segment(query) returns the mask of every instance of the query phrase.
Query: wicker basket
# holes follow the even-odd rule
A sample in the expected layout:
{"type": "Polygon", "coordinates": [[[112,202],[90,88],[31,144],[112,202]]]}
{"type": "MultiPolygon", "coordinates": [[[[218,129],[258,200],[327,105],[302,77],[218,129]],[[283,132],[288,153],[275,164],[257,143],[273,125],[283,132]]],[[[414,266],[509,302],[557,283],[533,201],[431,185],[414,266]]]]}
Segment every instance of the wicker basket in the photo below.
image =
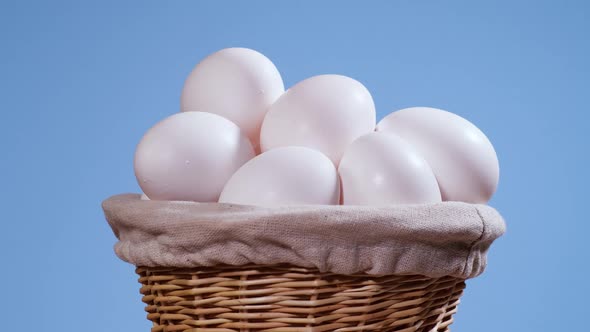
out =
{"type": "Polygon", "coordinates": [[[136,271],[140,276],[141,290],[148,314],[147,318],[153,322],[152,331],[217,332],[253,332],[388,331],[405,332],[448,331],[465,285],[464,280],[451,277],[433,278],[415,275],[396,276],[344,275],[321,273],[317,270],[284,265],[250,265],[246,266],[221,266],[191,269],[138,267],[136,271]]]}
{"type": "Polygon", "coordinates": [[[115,252],[119,258],[136,266],[148,317],[153,323],[152,332],[346,332],[351,331],[432,332],[448,331],[465,285],[464,281],[482,274],[487,263],[487,253],[491,243],[505,232],[505,224],[501,216],[491,207],[456,202],[388,208],[358,207],[305,206],[286,209],[168,201],[142,201],[136,193],[112,196],[103,202],[104,214],[119,241],[115,244],[115,252]]]}

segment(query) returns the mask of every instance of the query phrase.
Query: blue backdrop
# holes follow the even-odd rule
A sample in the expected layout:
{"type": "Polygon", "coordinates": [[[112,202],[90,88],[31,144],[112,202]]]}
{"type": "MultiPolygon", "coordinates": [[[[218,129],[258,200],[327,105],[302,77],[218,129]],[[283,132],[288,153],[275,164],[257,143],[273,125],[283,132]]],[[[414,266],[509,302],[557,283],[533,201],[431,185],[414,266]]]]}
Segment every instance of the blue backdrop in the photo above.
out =
{"type": "Polygon", "coordinates": [[[396,109],[412,106],[433,106],[461,114],[481,128],[496,146],[501,166],[501,184],[491,203],[506,217],[509,232],[492,246],[487,273],[469,282],[453,331],[585,331],[590,311],[588,277],[590,255],[587,246],[590,219],[579,210],[588,200],[589,173],[590,6],[584,1],[406,1],[242,1],[91,1],[2,1],[0,5],[0,193],[2,236],[0,243],[2,299],[0,303],[1,331],[149,331],[132,266],[118,260],[113,252],[114,237],[104,219],[99,202],[112,194],[138,191],[132,168],[133,151],[142,134],[160,119],[178,111],[182,82],[195,64],[206,55],[224,47],[241,46],[259,50],[275,62],[288,86],[312,75],[328,73],[346,74],[363,82],[373,94],[380,118],[396,109]]]}

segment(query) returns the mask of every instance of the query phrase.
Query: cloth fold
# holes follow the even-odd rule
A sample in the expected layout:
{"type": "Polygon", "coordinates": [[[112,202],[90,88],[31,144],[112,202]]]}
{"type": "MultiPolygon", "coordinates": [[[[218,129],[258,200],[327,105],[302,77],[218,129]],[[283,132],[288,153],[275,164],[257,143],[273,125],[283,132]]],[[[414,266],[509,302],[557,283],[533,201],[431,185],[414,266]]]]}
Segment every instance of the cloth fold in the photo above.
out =
{"type": "Polygon", "coordinates": [[[491,243],[505,232],[505,224],[498,212],[489,206],[457,202],[383,207],[353,206],[293,206],[272,208],[213,203],[141,200],[138,194],[121,194],[103,201],[105,216],[118,240],[114,250],[120,259],[138,266],[197,267],[201,266],[286,263],[303,267],[314,267],[323,272],[342,274],[365,273],[375,275],[398,274],[418,274],[432,277],[451,276],[465,279],[475,277],[483,272],[487,264],[486,255],[491,243]]]}

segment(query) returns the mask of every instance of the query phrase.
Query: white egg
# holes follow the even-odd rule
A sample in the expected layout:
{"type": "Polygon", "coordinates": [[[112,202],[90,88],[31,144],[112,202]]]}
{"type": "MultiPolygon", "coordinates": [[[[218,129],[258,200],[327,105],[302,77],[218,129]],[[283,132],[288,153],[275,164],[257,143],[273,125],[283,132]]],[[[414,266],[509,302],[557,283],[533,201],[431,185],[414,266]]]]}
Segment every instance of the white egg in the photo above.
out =
{"type": "Polygon", "coordinates": [[[499,165],[495,150],[485,134],[474,125],[465,119],[449,112],[433,108],[423,107],[413,107],[394,112],[384,118],[377,126],[378,131],[395,133],[414,146],[431,166],[438,181],[443,200],[448,201],[460,201],[472,203],[484,203],[488,201],[496,190],[499,178],[499,165]]]}
{"type": "Polygon", "coordinates": [[[367,133],[374,131],[376,118],[374,102],[368,90],[359,82],[349,77],[338,75],[322,75],[309,78],[298,83],[282,95],[270,108],[264,120],[260,136],[262,151],[267,151],[274,148],[288,146],[303,146],[315,149],[325,154],[337,165],[345,148],[357,138],[367,133]]]}
{"type": "Polygon", "coordinates": [[[383,206],[397,204],[409,204],[432,203],[441,202],[441,194],[435,177],[429,165],[415,149],[396,135],[385,133],[370,133],[355,140],[346,150],[343,156],[338,169],[342,182],[343,205],[364,205],[383,206]]]}
{"type": "Polygon", "coordinates": [[[140,198],[140,200],[150,200],[148,196],[144,193],[143,192],[140,198]]]}
{"type": "Polygon", "coordinates": [[[340,184],[337,172],[331,160],[318,151],[303,147],[285,147],[271,150],[259,155],[242,166],[231,178],[227,183],[221,194],[219,202],[247,205],[270,206],[301,205],[319,204],[326,205],[339,204],[340,194],[340,184]]]}
{"type": "Polygon", "coordinates": [[[246,48],[226,48],[210,55],[197,65],[192,71],[185,82],[180,101],[182,111],[199,111],[217,114],[230,120],[239,126],[247,135],[256,149],[259,144],[259,135],[262,122],[269,107],[284,91],[283,81],[275,65],[266,57],[260,53],[246,48]]]}
{"type": "Polygon", "coordinates": [[[179,200],[203,202],[216,202],[225,184],[235,171],[254,156],[254,151],[250,142],[237,125],[222,117],[214,114],[201,112],[185,112],[173,115],[158,123],[147,132],[137,146],[134,163],[135,173],[139,184],[144,193],[153,200],[179,200]]]}

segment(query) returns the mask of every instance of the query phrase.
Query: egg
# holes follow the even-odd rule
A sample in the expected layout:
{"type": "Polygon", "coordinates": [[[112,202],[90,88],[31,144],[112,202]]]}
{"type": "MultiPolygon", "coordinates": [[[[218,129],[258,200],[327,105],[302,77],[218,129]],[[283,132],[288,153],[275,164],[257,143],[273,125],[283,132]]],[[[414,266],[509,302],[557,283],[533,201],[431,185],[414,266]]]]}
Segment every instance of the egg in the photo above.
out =
{"type": "Polygon", "coordinates": [[[274,148],[288,146],[303,146],[318,150],[326,155],[337,165],[346,147],[357,138],[367,133],[374,131],[376,118],[374,102],[368,90],[359,82],[349,77],[338,75],[320,75],[303,80],[285,92],[270,108],[263,122],[260,136],[262,151],[268,151],[274,148]]]}
{"type": "Polygon", "coordinates": [[[318,204],[327,205],[339,204],[340,195],[340,183],[336,169],[330,159],[318,151],[303,147],[282,147],[262,153],[242,166],[228,181],[220,196],[219,202],[247,205],[268,206],[266,207],[293,205],[314,205],[318,204]]]}
{"type": "Polygon", "coordinates": [[[141,200],[150,200],[148,196],[144,193],[142,193],[140,199],[141,200]]]}
{"type": "Polygon", "coordinates": [[[151,200],[178,200],[204,202],[216,202],[224,186],[234,172],[255,155],[252,145],[237,125],[218,115],[202,112],[186,112],[173,115],[159,122],[144,135],[137,147],[134,160],[135,175],[142,190],[151,200]]]}
{"type": "Polygon", "coordinates": [[[259,144],[259,135],[262,122],[269,107],[284,91],[284,86],[280,73],[272,62],[264,55],[256,51],[245,48],[227,48],[209,55],[194,68],[185,81],[180,100],[181,111],[199,111],[217,114],[230,120],[240,127],[250,139],[256,149],[259,144]]]}
{"type": "Polygon", "coordinates": [[[384,133],[370,133],[355,140],[345,151],[338,169],[342,182],[343,205],[362,205],[383,206],[399,204],[416,204],[441,202],[441,196],[437,181],[429,165],[419,153],[409,144],[394,134],[384,133]]]}
{"type": "Polygon", "coordinates": [[[380,121],[376,131],[394,133],[414,146],[430,165],[438,181],[442,195],[443,201],[461,201],[471,203],[486,203],[492,196],[497,188],[499,177],[499,167],[497,155],[491,143],[482,131],[469,121],[457,115],[439,109],[424,107],[414,107],[401,110],[390,114],[380,121]]]}

